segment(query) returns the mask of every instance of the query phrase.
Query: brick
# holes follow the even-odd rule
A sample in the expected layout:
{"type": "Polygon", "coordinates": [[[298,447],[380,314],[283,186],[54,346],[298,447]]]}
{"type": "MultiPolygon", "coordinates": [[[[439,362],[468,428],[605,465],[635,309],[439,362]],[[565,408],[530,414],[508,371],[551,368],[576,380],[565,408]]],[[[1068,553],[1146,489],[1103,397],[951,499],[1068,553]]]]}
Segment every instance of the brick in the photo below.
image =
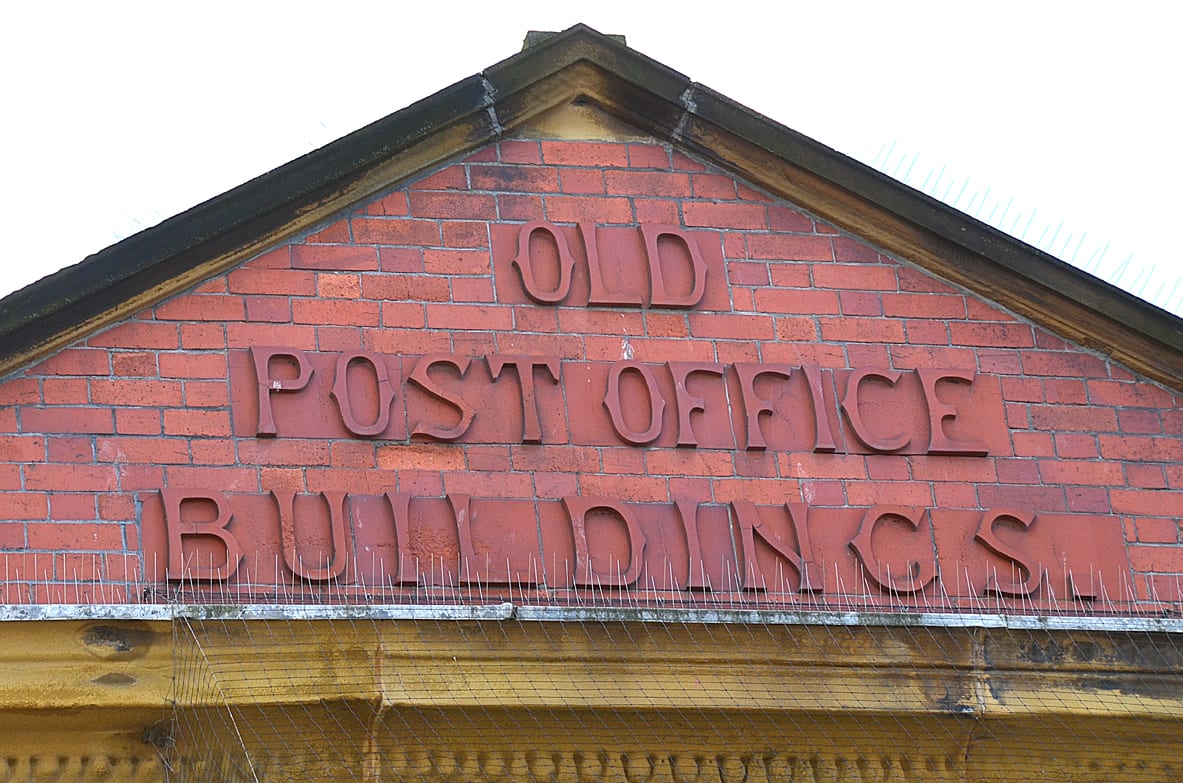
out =
{"type": "Polygon", "coordinates": [[[628,150],[625,144],[606,142],[541,141],[541,148],[543,163],[554,165],[603,167],[623,167],[628,165],[628,150]]]}
{"type": "Polygon", "coordinates": [[[120,351],[111,353],[111,362],[112,374],[125,377],[153,377],[158,374],[157,365],[157,354],[152,352],[120,351]]]}
{"type": "MultiPolygon", "coordinates": [[[[48,518],[48,495],[43,493],[29,492],[0,492],[0,519],[7,520],[39,520],[48,518]]],[[[21,530],[20,541],[16,546],[23,546],[24,534],[20,525],[11,527],[21,530]]],[[[5,542],[0,542],[0,548],[8,548],[9,544],[5,542]]]]}
{"type": "MultiPolygon", "coordinates": [[[[554,167],[487,166],[475,166],[470,167],[470,181],[472,190],[519,193],[552,193],[559,192],[558,172],[554,167]]],[[[502,220],[506,217],[502,212],[502,220]]]]}
{"type": "Polygon", "coordinates": [[[1036,509],[1044,513],[1062,512],[1068,510],[1064,487],[1031,486],[1011,484],[1003,485],[985,484],[978,487],[979,502],[986,508],[995,507],[1022,508],[1036,509]]]}
{"type": "Polygon", "coordinates": [[[1129,434],[1181,434],[1172,431],[1163,423],[1169,420],[1172,411],[1159,412],[1154,410],[1133,408],[1117,410],[1119,428],[1121,432],[1129,434]]]}
{"type": "Polygon", "coordinates": [[[199,323],[194,324],[181,324],[180,328],[181,336],[181,347],[186,350],[196,350],[221,349],[226,347],[225,329],[221,324],[199,323]]]}
{"type": "Polygon", "coordinates": [[[330,462],[333,466],[349,468],[374,468],[376,464],[375,449],[369,442],[353,441],[337,441],[330,444],[330,462]]]}
{"type": "Polygon", "coordinates": [[[1062,351],[1070,349],[1072,347],[1068,342],[1061,338],[1050,334],[1042,329],[1035,328],[1035,341],[1036,347],[1049,350],[1062,351]]]}
{"type": "Polygon", "coordinates": [[[840,306],[837,292],[806,289],[781,289],[769,288],[757,290],[755,296],[756,307],[761,312],[795,314],[839,314],[840,306]]]}
{"type": "MultiPolygon", "coordinates": [[[[0,551],[23,549],[25,548],[25,530],[23,524],[4,523],[0,523],[0,551]]],[[[0,519],[4,519],[3,511],[4,507],[4,498],[0,495],[0,519]]]]}
{"type": "Polygon", "coordinates": [[[148,435],[159,434],[161,430],[161,411],[154,409],[115,408],[116,432],[120,434],[133,434],[148,435]]]}
{"type": "MultiPolygon", "coordinates": [[[[303,245],[294,245],[292,248],[293,268],[305,270],[350,271],[377,270],[377,253],[373,248],[353,246],[303,245]]],[[[360,235],[358,241],[362,243],[382,243],[382,239],[391,239],[397,232],[388,227],[394,225],[403,225],[411,221],[376,219],[355,221],[354,231],[360,235]],[[386,228],[369,230],[365,228],[373,225],[386,228]],[[359,229],[356,223],[361,223],[363,228],[359,229]]],[[[386,244],[397,244],[391,241],[386,244]]]]}
{"type": "Polygon", "coordinates": [[[1147,465],[1131,464],[1127,463],[1124,467],[1128,486],[1150,489],[1167,489],[1169,486],[1165,475],[1164,466],[1151,464],[1147,465]]]}
{"type": "MultiPolygon", "coordinates": [[[[28,541],[30,549],[59,550],[117,550],[123,548],[123,525],[109,523],[58,523],[32,523],[27,526],[28,541]]],[[[53,558],[46,558],[46,567],[52,568],[53,558]]]]}
{"type": "Polygon", "coordinates": [[[1023,370],[1028,375],[1063,376],[1078,378],[1105,378],[1108,374],[1106,364],[1100,359],[1081,353],[1063,353],[1043,351],[1026,351],[1021,354],[1023,370]]]}
{"type": "Polygon", "coordinates": [[[74,433],[107,434],[113,432],[114,419],[111,408],[97,407],[66,407],[29,408],[23,409],[21,413],[21,428],[24,433],[74,433]]]}
{"type": "Polygon", "coordinates": [[[571,334],[606,334],[622,336],[640,336],[644,334],[643,314],[639,311],[607,311],[561,308],[558,312],[560,331],[571,334]]]}
{"type": "MultiPolygon", "coordinates": [[[[892,266],[852,264],[814,264],[812,270],[814,285],[820,288],[849,289],[872,291],[895,291],[897,287],[896,269],[892,266]]],[[[818,247],[818,256],[827,249],[829,240],[826,239],[827,248],[818,247]]]]}
{"type": "Polygon", "coordinates": [[[773,339],[774,334],[774,323],[771,317],[763,316],[722,314],[694,312],[689,314],[690,333],[697,338],[748,339],[763,340],[773,339]]]}
{"type": "Polygon", "coordinates": [[[8,462],[17,463],[39,461],[44,460],[46,456],[46,439],[42,437],[7,435],[0,435],[0,462],[8,462]]]}
{"type": "Polygon", "coordinates": [[[670,154],[668,149],[658,145],[633,143],[628,145],[628,151],[629,165],[633,168],[670,169],[670,154]]]}
{"type": "Polygon", "coordinates": [[[878,294],[860,291],[839,291],[839,298],[841,314],[855,316],[877,316],[882,315],[882,300],[878,294]]]}
{"type": "Polygon", "coordinates": [[[441,221],[441,229],[444,246],[450,248],[489,248],[488,224],[483,222],[455,221],[441,221]]]}
{"type": "Polygon", "coordinates": [[[679,206],[679,202],[665,199],[634,199],[633,205],[636,222],[640,224],[651,223],[677,225],[681,223],[681,216],[679,206]]]}
{"type": "Polygon", "coordinates": [[[532,195],[499,194],[497,197],[499,218],[504,221],[530,221],[542,218],[544,212],[541,197],[532,195]]]}
{"type": "Polygon", "coordinates": [[[227,293],[227,285],[224,277],[219,276],[205,281],[192,289],[192,293],[201,294],[222,294],[227,293]]]}
{"type": "Polygon", "coordinates": [[[837,262],[854,262],[877,263],[881,260],[878,251],[871,247],[849,237],[841,236],[833,237],[834,257],[837,262]]]}
{"type": "Polygon", "coordinates": [[[413,191],[409,194],[410,212],[413,217],[455,220],[495,220],[497,215],[495,198],[491,195],[475,193],[445,192],[441,193],[428,193],[413,191]]]}
{"type": "Polygon", "coordinates": [[[341,219],[306,237],[303,241],[310,244],[324,243],[329,244],[346,244],[350,242],[350,227],[347,219],[341,219]]]}
{"type": "Polygon", "coordinates": [[[922,507],[928,507],[934,505],[931,485],[927,483],[903,483],[897,482],[887,483],[852,481],[846,481],[845,490],[848,504],[859,506],[868,506],[881,503],[898,504],[922,507]]]}
{"type": "Polygon", "coordinates": [[[499,157],[502,163],[530,164],[542,164],[542,159],[539,141],[502,141],[499,145],[499,157]]]}
{"type": "MultiPolygon", "coordinates": [[[[205,381],[189,380],[184,383],[183,394],[183,404],[188,407],[224,407],[229,405],[229,393],[226,381],[205,381]]],[[[325,347],[322,337],[322,349],[331,350],[325,347]]]]}
{"type": "Polygon", "coordinates": [[[768,265],[763,263],[733,261],[727,265],[728,278],[733,285],[766,286],[770,284],[770,279],[768,265]]]}
{"type": "Polygon", "coordinates": [[[719,174],[695,174],[688,180],[694,198],[714,200],[736,200],[738,196],[737,183],[730,177],[719,174]]]}
{"type": "Polygon", "coordinates": [[[732,476],[735,472],[731,452],[727,451],[688,449],[652,449],[645,452],[646,471],[651,475],[664,476],[732,476]]]}
{"type": "Polygon", "coordinates": [[[1174,518],[1180,517],[1180,509],[1183,509],[1183,491],[1155,490],[1110,489],[1109,491],[1113,512],[1121,514],[1133,514],[1149,516],[1166,516],[1174,518]]]}
{"type": "Polygon", "coordinates": [[[111,491],[117,488],[117,471],[112,465],[52,464],[32,464],[25,467],[25,489],[36,491],[43,490],[52,492],[111,491]]]}
{"type": "Polygon", "coordinates": [[[667,482],[661,477],[590,474],[586,474],[580,477],[580,493],[587,496],[604,496],[626,502],[669,502],[669,494],[667,482]]]}
{"type": "Polygon", "coordinates": [[[110,374],[111,360],[109,351],[74,348],[69,348],[35,365],[28,371],[30,375],[60,375],[81,376],[106,375],[110,374]]]}
{"type": "MultiPolygon", "coordinates": [[[[415,248],[380,247],[379,252],[379,266],[382,273],[418,273],[423,271],[422,249],[415,248]]],[[[368,277],[373,278],[373,275],[363,275],[363,278],[368,277]]]]}
{"type": "Polygon", "coordinates": [[[330,446],[329,442],[298,439],[274,438],[276,439],[243,439],[238,442],[238,457],[241,462],[252,465],[326,466],[330,464],[330,446]]]}
{"type": "Polygon", "coordinates": [[[1044,380],[1045,400],[1050,403],[1081,405],[1087,403],[1087,398],[1084,383],[1076,379],[1048,378],[1044,380]]]}
{"type": "Polygon", "coordinates": [[[808,288],[812,286],[810,270],[812,265],[804,263],[782,263],[769,263],[769,272],[773,286],[788,288],[808,288]]]}
{"type": "Polygon", "coordinates": [[[227,278],[229,289],[232,293],[248,294],[294,296],[307,296],[314,295],[316,291],[316,279],[314,271],[285,269],[281,270],[259,269],[246,266],[231,271],[227,278]]]}
{"type": "Polygon", "coordinates": [[[559,171],[560,189],[563,193],[603,195],[607,192],[603,172],[599,170],[593,169],[566,168],[559,171]]]}
{"type": "Polygon", "coordinates": [[[96,516],[96,506],[95,495],[91,493],[55,493],[50,496],[50,519],[57,521],[64,520],[94,520],[96,516]]]}
{"type": "MultiPolygon", "coordinates": [[[[897,270],[898,287],[900,291],[944,294],[949,295],[960,295],[959,291],[948,284],[928,274],[910,267],[900,266],[897,270]]],[[[967,307],[973,306],[967,303],[967,307]]]]}
{"type": "Polygon", "coordinates": [[[417,302],[383,302],[382,307],[382,325],[387,327],[406,328],[420,328],[425,326],[425,320],[424,305],[417,302]]]}
{"type": "Polygon", "coordinates": [[[1029,459],[999,459],[994,462],[998,483],[1005,484],[1036,484],[1040,483],[1039,462],[1029,459]]]}
{"type": "Polygon", "coordinates": [[[361,292],[361,275],[352,273],[319,273],[316,280],[317,294],[322,297],[331,298],[347,298],[354,299],[359,297],[361,292]]]}
{"type": "MultiPolygon", "coordinates": [[[[776,336],[778,340],[792,342],[813,342],[818,338],[816,321],[811,318],[790,318],[782,317],[776,319],[776,336]]],[[[763,349],[765,357],[770,356],[769,349],[766,345],[763,349]]],[[[766,357],[766,362],[775,360],[766,357]]]]}
{"type": "Polygon", "coordinates": [[[47,439],[47,456],[49,462],[64,463],[93,463],[95,459],[95,452],[91,438],[77,437],[55,437],[47,439]]]}
{"type": "Polygon", "coordinates": [[[509,330],[513,328],[513,310],[507,307],[441,304],[426,304],[427,325],[434,329],[484,330],[509,330]]]}
{"type": "MultiPolygon", "coordinates": [[[[425,220],[390,218],[356,218],[352,221],[355,240],[361,244],[371,244],[393,246],[437,246],[441,243],[439,222],[431,220],[425,220]]],[[[369,255],[348,266],[322,267],[363,271],[377,269],[377,263],[373,251],[365,248],[354,248],[349,248],[355,255],[368,250],[369,255]]]]}
{"type": "Polygon", "coordinates": [[[158,354],[159,370],[161,378],[202,378],[213,379],[226,377],[227,371],[226,354],[218,353],[186,353],[164,353],[158,354]]]}
{"type": "MultiPolygon", "coordinates": [[[[828,237],[775,234],[751,234],[747,239],[749,258],[788,261],[831,261],[833,257],[831,241],[828,237]]],[[[815,265],[810,269],[813,276],[810,284],[816,284],[820,287],[832,287],[816,281],[817,270],[824,268],[815,265]]],[[[823,273],[823,278],[830,281],[834,276],[823,273]]]]}
{"type": "Polygon", "coordinates": [[[598,225],[613,224],[632,224],[634,220],[631,203],[625,198],[578,196],[549,196],[545,202],[546,217],[549,221],[557,223],[571,223],[583,220],[590,220],[598,225]]]}
{"type": "Polygon", "coordinates": [[[882,295],[883,310],[885,315],[912,318],[947,319],[960,319],[965,317],[966,310],[964,297],[938,294],[894,293],[889,292],[882,295]]]}
{"type": "MultiPolygon", "coordinates": [[[[977,369],[976,355],[972,350],[937,346],[929,346],[921,347],[909,345],[907,346],[890,346],[891,366],[900,369],[912,369],[920,367],[935,367],[966,370],[971,372],[977,369]]],[[[909,321],[905,327],[909,329],[909,321]]]]}
{"type": "Polygon", "coordinates": [[[907,340],[909,344],[921,346],[945,346],[951,343],[948,331],[948,321],[939,321],[908,319],[904,323],[907,340]]]}
{"type": "Polygon", "coordinates": [[[99,347],[118,348],[172,350],[179,348],[179,334],[177,324],[140,321],[130,321],[115,326],[88,339],[86,345],[99,347]]]}
{"type": "Polygon", "coordinates": [[[1121,407],[1167,408],[1173,407],[1172,395],[1165,390],[1146,383],[1127,383],[1103,380],[1089,380],[1087,384],[1088,400],[1094,404],[1121,407]]]}
{"type": "MultiPolygon", "coordinates": [[[[608,170],[604,175],[606,185],[609,193],[618,195],[683,198],[691,196],[691,181],[689,175],[679,172],[622,170],[608,170]]],[[[730,191],[734,198],[734,185],[730,191]]]]}
{"type": "Polygon", "coordinates": [[[1167,573],[1183,573],[1183,547],[1159,545],[1136,545],[1128,546],[1129,560],[1134,572],[1167,573]]]}
{"type": "Polygon", "coordinates": [[[1056,455],[1064,459],[1092,459],[1098,457],[1097,437],[1092,434],[1057,433],[1054,437],[1056,449],[1056,455]]]}
{"type": "Polygon", "coordinates": [[[1116,416],[1111,409],[1077,406],[1045,405],[1030,405],[1031,422],[1035,429],[1057,431],[1112,432],[1116,430],[1116,416]]]}
{"type": "Polygon", "coordinates": [[[443,275],[487,275],[492,273],[492,262],[490,252],[486,250],[464,250],[460,249],[438,250],[429,249],[423,252],[423,267],[426,274],[443,275]]]}
{"type": "Polygon", "coordinates": [[[464,190],[468,187],[467,175],[463,165],[450,165],[423,178],[412,184],[410,190],[415,191],[464,190]]]}
{"type": "Polygon", "coordinates": [[[1033,343],[1032,328],[1025,324],[1017,323],[953,322],[948,325],[953,343],[961,345],[1020,348],[1031,347],[1033,343]]]}
{"type": "Polygon", "coordinates": [[[375,326],[379,325],[380,307],[378,302],[359,300],[355,301],[341,300],[299,299],[292,301],[292,320],[298,324],[320,324],[366,326],[375,326]]]}
{"type": "Polygon", "coordinates": [[[1119,486],[1124,484],[1124,474],[1120,464],[1090,460],[1050,460],[1039,462],[1040,475],[1045,483],[1071,485],[1119,486]]]}
{"type": "Polygon", "coordinates": [[[246,308],[246,320],[255,323],[283,323],[291,320],[291,301],[288,297],[278,296],[246,296],[245,300],[246,308]]]}
{"type": "Polygon", "coordinates": [[[487,303],[495,300],[492,278],[485,277],[457,277],[452,280],[452,302],[480,302],[487,303]]]}
{"type": "Polygon", "coordinates": [[[1135,518],[1136,540],[1140,543],[1163,544],[1179,544],[1179,526],[1177,521],[1169,519],[1149,518],[1135,518]]]}
{"type": "Polygon", "coordinates": [[[1176,438],[1154,437],[1142,437],[1127,435],[1109,435],[1103,434],[1098,436],[1101,456],[1107,459],[1125,460],[1143,462],[1176,462],[1183,461],[1183,442],[1176,438]]]}
{"type": "Polygon", "coordinates": [[[43,402],[41,387],[41,382],[35,378],[12,378],[7,381],[0,383],[0,409],[6,406],[24,405],[28,404],[37,405],[43,402]]]}
{"type": "Polygon", "coordinates": [[[136,514],[135,499],[129,495],[121,493],[117,494],[97,494],[98,517],[103,520],[134,521],[136,514]]]}
{"type": "Polygon", "coordinates": [[[1168,488],[1179,488],[1183,489],[1183,465],[1168,465],[1164,467],[1164,472],[1167,478],[1167,484],[1168,488]]]}
{"type": "Polygon", "coordinates": [[[1107,489],[1100,487],[1076,486],[1065,487],[1065,493],[1068,511],[1076,513],[1091,513],[1110,514],[1112,511],[1107,494],[1107,489]]]}
{"type": "Polygon", "coordinates": [[[931,481],[973,483],[994,482],[997,478],[995,462],[989,460],[967,459],[951,459],[947,457],[918,456],[910,457],[912,476],[917,481],[931,481]]]}
{"type": "Polygon", "coordinates": [[[245,316],[245,305],[242,297],[235,295],[190,295],[179,296],[156,307],[154,312],[158,320],[167,321],[230,321],[243,320],[245,316]]]}
{"type": "Polygon", "coordinates": [[[179,406],[183,404],[181,385],[178,381],[162,380],[117,379],[112,380],[95,379],[91,381],[91,398],[93,403],[135,407],[156,406],[179,406]]]}
{"type": "Polygon", "coordinates": [[[814,224],[812,218],[792,208],[771,204],[768,209],[769,228],[774,231],[784,231],[802,233],[814,233],[814,224]]]}
{"type": "Polygon", "coordinates": [[[406,216],[408,212],[407,194],[402,191],[396,191],[370,203],[361,210],[361,214],[373,216],[406,216]]]}
{"type": "Polygon", "coordinates": [[[259,254],[247,262],[248,265],[255,268],[267,268],[278,269],[290,267],[290,246],[284,245],[259,254]]]}
{"type": "Polygon", "coordinates": [[[867,468],[865,459],[860,455],[803,453],[777,454],[778,469],[781,475],[788,478],[809,479],[856,479],[861,480],[867,478],[867,468]]]}
{"type": "Polygon", "coordinates": [[[229,413],[225,411],[183,410],[166,410],[163,412],[164,434],[170,435],[206,436],[210,437],[227,436],[231,434],[230,428],[229,413]]]}
{"type": "Polygon", "coordinates": [[[819,325],[822,339],[827,341],[850,342],[892,343],[903,342],[905,338],[903,322],[892,319],[864,318],[819,318],[819,325]]]}
{"type": "Polygon", "coordinates": [[[450,295],[449,280],[444,277],[419,275],[413,277],[381,275],[379,276],[364,276],[362,283],[363,298],[370,299],[392,301],[412,300],[416,302],[425,301],[447,301],[450,295]]]}
{"type": "Polygon", "coordinates": [[[0,491],[17,490],[21,489],[22,485],[21,472],[21,467],[13,463],[0,463],[0,491]]]}
{"type": "Polygon", "coordinates": [[[687,201],[682,204],[684,224],[689,227],[697,226],[721,229],[749,229],[762,230],[767,229],[767,214],[765,205],[742,203],[720,203],[687,201]]]}

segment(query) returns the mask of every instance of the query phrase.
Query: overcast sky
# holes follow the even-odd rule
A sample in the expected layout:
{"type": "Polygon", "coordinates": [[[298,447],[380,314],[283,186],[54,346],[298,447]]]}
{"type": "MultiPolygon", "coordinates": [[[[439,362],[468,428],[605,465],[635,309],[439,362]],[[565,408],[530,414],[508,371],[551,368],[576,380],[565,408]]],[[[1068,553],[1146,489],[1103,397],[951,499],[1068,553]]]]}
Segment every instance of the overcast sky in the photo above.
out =
{"type": "Polygon", "coordinates": [[[1175,238],[1177,188],[1183,177],[1177,110],[1183,51],[1176,40],[1180,13],[1168,5],[1093,3],[720,3],[709,14],[688,4],[592,1],[587,3],[256,3],[13,3],[0,12],[0,65],[3,69],[3,209],[6,256],[0,264],[0,296],[455,82],[518,51],[527,29],[561,30],[580,20],[605,33],[626,34],[630,46],[762,113],[1179,313],[1183,313],[1183,265],[1175,238]]]}

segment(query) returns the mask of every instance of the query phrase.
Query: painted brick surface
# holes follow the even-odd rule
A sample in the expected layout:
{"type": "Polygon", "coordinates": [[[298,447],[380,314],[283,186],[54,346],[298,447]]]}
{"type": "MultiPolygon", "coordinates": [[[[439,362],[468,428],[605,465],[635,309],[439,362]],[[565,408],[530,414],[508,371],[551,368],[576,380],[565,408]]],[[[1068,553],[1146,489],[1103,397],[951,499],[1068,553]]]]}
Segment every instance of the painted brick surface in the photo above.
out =
{"type": "MultiPolygon", "coordinates": [[[[273,250],[0,381],[0,545],[6,602],[138,601],[164,564],[144,561],[161,514],[161,488],[212,488],[263,505],[278,502],[272,493],[295,492],[303,508],[320,492],[413,493],[424,505],[502,499],[521,504],[521,515],[484,539],[485,555],[508,558],[512,537],[561,539],[564,498],[606,496],[623,503],[670,504],[689,497],[727,532],[738,500],[770,506],[806,502],[853,540],[852,522],[838,511],[889,503],[963,516],[998,507],[1025,509],[1088,536],[1096,525],[1113,527],[1129,558],[1121,584],[1106,586],[1112,603],[1135,599],[1143,610],[1183,602],[1183,398],[873,248],[670,149],[655,144],[514,140],[496,145],[364,205],[297,242],[273,250]],[[835,405],[852,369],[871,368],[908,373],[920,367],[975,374],[994,386],[1001,424],[986,456],[940,456],[910,445],[890,454],[859,444],[844,416],[831,422],[843,447],[831,453],[770,430],[768,449],[750,448],[743,417],[719,415],[738,406],[737,367],[753,364],[821,367],[835,405]],[[489,356],[554,357],[565,380],[555,385],[536,367],[540,443],[523,442],[526,414],[517,386],[461,381],[455,366],[437,365],[427,378],[477,396],[484,412],[455,443],[430,440],[402,405],[379,436],[353,437],[332,414],[327,385],[304,430],[257,438],[249,349],[263,345],[308,352],[324,363],[343,352],[402,356],[403,380],[413,374],[414,358],[436,354],[472,360],[464,379],[491,372],[489,356]],[[701,248],[708,281],[700,303],[691,308],[649,307],[651,276],[636,262],[614,282],[638,303],[592,306],[582,223],[597,233],[601,253],[640,260],[645,252],[638,226],[661,223],[686,229],[701,248]],[[620,361],[659,367],[664,397],[677,400],[670,361],[698,365],[686,382],[696,395],[717,395],[687,415],[695,444],[678,443],[677,405],[668,406],[660,435],[638,447],[618,438],[603,412],[603,380],[620,361]],[[524,223],[555,223],[577,262],[568,296],[558,303],[533,302],[512,262],[524,223]]],[[[463,413],[410,382],[402,394],[448,425],[463,413]]],[[[542,235],[540,276],[547,291],[558,283],[550,271],[557,252],[542,235]]],[[[740,543],[726,540],[733,553],[723,572],[741,560],[740,543]]],[[[317,365],[316,379],[332,378],[332,364],[317,365]]],[[[521,366],[500,371],[520,383],[521,366]]]]}

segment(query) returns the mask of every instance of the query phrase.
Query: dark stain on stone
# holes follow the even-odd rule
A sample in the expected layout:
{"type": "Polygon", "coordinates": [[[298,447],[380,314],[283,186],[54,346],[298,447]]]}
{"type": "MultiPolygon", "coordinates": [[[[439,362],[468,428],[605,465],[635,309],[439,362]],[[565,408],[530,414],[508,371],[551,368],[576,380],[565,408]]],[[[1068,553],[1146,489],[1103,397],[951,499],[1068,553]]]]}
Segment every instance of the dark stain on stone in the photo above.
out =
{"type": "Polygon", "coordinates": [[[126,674],[112,672],[96,678],[91,681],[97,684],[112,686],[127,686],[135,684],[137,679],[126,674]]]}
{"type": "Polygon", "coordinates": [[[97,656],[111,658],[133,658],[144,656],[155,640],[156,633],[143,627],[137,627],[138,623],[125,624],[101,624],[88,626],[81,635],[82,642],[97,656]]]}

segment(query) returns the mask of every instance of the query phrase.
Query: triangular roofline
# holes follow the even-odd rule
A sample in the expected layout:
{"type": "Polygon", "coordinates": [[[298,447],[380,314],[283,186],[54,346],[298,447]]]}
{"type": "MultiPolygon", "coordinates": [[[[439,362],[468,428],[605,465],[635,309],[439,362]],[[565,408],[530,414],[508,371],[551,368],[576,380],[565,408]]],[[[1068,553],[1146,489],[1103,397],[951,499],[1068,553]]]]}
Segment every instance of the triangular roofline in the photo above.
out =
{"type": "Polygon", "coordinates": [[[573,102],[591,104],[632,126],[812,212],[842,230],[855,235],[1172,388],[1183,389],[1183,320],[753,111],[585,25],[576,25],[410,106],[117,243],[0,300],[0,375],[6,374],[313,227],[350,206],[459,155],[495,141],[555,107],[573,102]]]}

